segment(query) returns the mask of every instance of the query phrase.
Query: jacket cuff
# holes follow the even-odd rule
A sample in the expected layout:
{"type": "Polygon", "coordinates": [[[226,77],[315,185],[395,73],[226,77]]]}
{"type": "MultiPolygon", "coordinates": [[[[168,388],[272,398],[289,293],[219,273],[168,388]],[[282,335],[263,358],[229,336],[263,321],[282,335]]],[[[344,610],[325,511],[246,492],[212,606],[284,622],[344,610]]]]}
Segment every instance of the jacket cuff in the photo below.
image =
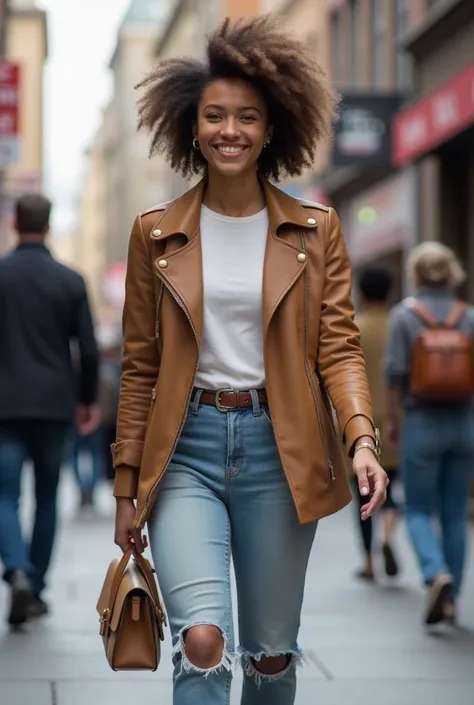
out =
{"type": "Polygon", "coordinates": [[[116,469],[114,485],[114,497],[125,497],[133,499],[137,499],[138,490],[139,472],[138,468],[126,466],[120,466],[116,469]]]}
{"type": "Polygon", "coordinates": [[[117,468],[122,465],[132,466],[140,469],[144,443],[142,441],[132,440],[123,440],[115,443],[111,447],[114,468],[117,468]]]}
{"type": "Polygon", "coordinates": [[[343,431],[343,440],[349,455],[352,459],[354,452],[354,448],[357,440],[362,437],[365,436],[371,437],[375,444],[375,430],[374,425],[370,418],[364,415],[360,414],[349,419],[343,431]]]}

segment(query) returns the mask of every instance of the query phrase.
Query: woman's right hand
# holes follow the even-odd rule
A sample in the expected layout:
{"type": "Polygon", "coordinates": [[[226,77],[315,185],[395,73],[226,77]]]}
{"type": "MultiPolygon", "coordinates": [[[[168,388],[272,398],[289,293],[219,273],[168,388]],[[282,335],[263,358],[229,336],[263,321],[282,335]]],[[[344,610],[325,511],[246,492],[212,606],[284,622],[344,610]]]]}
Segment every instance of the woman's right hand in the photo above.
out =
{"type": "Polygon", "coordinates": [[[124,553],[134,546],[139,553],[143,553],[148,544],[147,537],[141,535],[141,530],[134,527],[134,523],[136,515],[135,502],[131,498],[119,497],[116,500],[115,535],[115,542],[121,549],[124,553]]]}

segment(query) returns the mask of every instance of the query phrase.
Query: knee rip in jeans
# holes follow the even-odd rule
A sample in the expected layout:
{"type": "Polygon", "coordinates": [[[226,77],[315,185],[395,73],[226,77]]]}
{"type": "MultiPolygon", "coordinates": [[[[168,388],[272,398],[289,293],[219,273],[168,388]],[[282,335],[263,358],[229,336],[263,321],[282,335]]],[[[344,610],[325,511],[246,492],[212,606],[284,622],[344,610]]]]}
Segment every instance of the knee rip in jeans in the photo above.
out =
{"type": "Polygon", "coordinates": [[[255,679],[257,686],[260,687],[263,683],[267,683],[279,680],[285,676],[291,669],[295,669],[301,667],[304,661],[304,654],[299,650],[291,651],[291,650],[272,653],[259,652],[255,655],[240,648],[240,657],[242,668],[247,676],[255,679]],[[277,663],[282,657],[286,657],[286,663],[283,667],[278,663],[278,670],[275,672],[271,672],[272,669],[268,669],[269,672],[264,672],[263,668],[259,669],[258,664],[264,660],[268,667],[270,660],[275,659],[275,667],[277,663]]]}
{"type": "Polygon", "coordinates": [[[200,673],[206,678],[223,670],[232,671],[233,659],[228,649],[226,634],[218,626],[203,623],[184,627],[179,634],[177,642],[173,650],[173,659],[180,657],[183,671],[188,672],[200,673]],[[197,661],[201,658],[201,664],[194,664],[193,660],[197,661]],[[211,665],[207,665],[207,661],[211,661],[211,665]]]}

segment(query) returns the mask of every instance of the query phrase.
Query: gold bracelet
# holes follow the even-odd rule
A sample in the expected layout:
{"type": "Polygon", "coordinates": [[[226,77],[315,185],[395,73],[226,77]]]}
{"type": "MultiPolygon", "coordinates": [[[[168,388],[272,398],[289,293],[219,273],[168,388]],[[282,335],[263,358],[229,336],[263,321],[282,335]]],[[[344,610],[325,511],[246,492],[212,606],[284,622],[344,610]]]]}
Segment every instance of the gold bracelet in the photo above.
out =
{"type": "Polygon", "coordinates": [[[376,446],[370,443],[366,442],[362,442],[362,443],[357,444],[354,450],[354,455],[360,450],[364,448],[371,450],[371,451],[377,460],[378,462],[380,458],[380,456],[376,446]]]}

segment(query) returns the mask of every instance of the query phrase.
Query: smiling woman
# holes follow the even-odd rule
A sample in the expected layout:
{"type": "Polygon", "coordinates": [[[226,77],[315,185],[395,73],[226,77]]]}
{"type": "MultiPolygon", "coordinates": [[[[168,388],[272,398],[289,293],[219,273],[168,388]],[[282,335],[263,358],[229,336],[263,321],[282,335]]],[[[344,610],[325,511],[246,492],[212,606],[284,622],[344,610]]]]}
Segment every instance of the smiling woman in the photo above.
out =
{"type": "Polygon", "coordinates": [[[343,508],[350,500],[343,443],[368,502],[361,509],[365,519],[384,502],[387,479],[380,465],[364,362],[353,317],[350,266],[338,218],[330,208],[290,198],[268,181],[298,174],[312,164],[319,141],[327,134],[336,103],[317,61],[303,44],[280,31],[268,16],[222,24],[209,39],[207,61],[171,60],[160,64],[140,86],[146,90],[139,103],[140,125],[152,133],[151,153],[164,153],[173,168],[186,176],[202,174],[201,182],[169,205],[155,207],[137,217],[130,238],[124,317],[124,354],[117,439],[114,449],[117,545],[144,550],[142,528],[147,521],[152,552],[174,640],[174,705],[227,705],[235,654],[230,579],[231,555],[237,575],[240,647],[237,652],[244,670],[242,705],[294,705],[297,667],[303,659],[297,641],[307,566],[318,520],[343,508]],[[340,434],[333,424],[330,400],[337,413],[340,434]]]}
{"type": "Polygon", "coordinates": [[[172,59],[162,62],[138,87],[147,89],[139,104],[140,126],[152,131],[151,153],[162,152],[169,158],[171,166],[186,176],[207,170],[207,155],[192,147],[192,135],[196,130],[196,118],[199,105],[199,129],[203,124],[202,118],[204,109],[210,122],[228,127],[238,117],[237,124],[250,126],[257,120],[272,126],[273,137],[265,152],[259,156],[259,173],[278,181],[283,175],[296,176],[313,163],[317,146],[327,134],[336,103],[324,73],[313,54],[304,43],[278,32],[277,25],[265,17],[235,23],[225,22],[210,38],[207,51],[208,63],[184,59],[172,59]],[[249,104],[240,103],[240,114],[226,115],[222,105],[210,109],[209,101],[215,100],[215,89],[207,96],[205,89],[218,79],[245,81],[252,87],[249,104]]]}

